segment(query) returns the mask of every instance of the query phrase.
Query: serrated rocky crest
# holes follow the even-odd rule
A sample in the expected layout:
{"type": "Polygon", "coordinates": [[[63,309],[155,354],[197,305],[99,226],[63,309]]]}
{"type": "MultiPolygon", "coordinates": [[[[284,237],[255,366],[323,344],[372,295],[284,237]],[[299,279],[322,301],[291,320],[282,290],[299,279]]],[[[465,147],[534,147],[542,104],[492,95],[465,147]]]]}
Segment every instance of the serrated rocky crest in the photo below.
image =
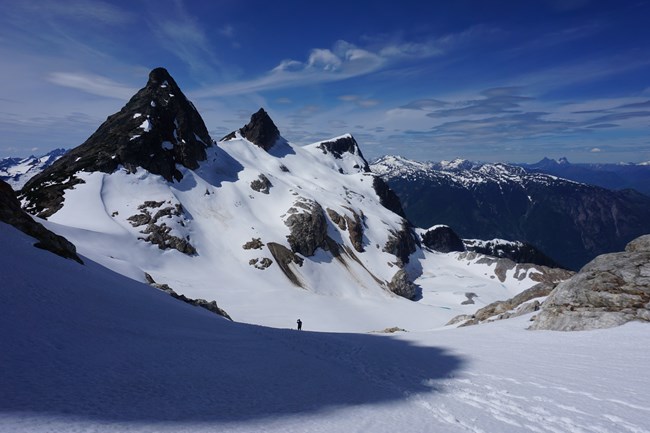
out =
{"type": "Polygon", "coordinates": [[[163,68],[156,68],[150,72],[146,86],[136,93],[120,111],[112,115],[81,145],[73,149],[27,183],[21,192],[29,212],[46,219],[62,207],[64,191],[82,181],[74,175],[81,171],[111,173],[121,166],[134,173],[139,166],[154,174],[162,175],[167,181],[179,180],[183,177],[176,164],[192,169],[198,168],[199,162],[206,159],[206,148],[212,145],[212,140],[200,115],[194,106],[185,96],[169,73],[163,68]]]}

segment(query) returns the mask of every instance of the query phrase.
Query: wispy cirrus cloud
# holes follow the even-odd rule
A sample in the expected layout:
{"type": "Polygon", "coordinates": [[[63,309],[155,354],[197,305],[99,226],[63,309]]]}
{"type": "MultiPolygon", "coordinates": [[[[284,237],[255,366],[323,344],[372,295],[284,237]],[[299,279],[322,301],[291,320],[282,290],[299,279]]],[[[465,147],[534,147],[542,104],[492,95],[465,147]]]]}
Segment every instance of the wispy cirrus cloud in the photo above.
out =
{"type": "MultiPolygon", "coordinates": [[[[388,138],[397,138],[402,134],[406,137],[405,142],[433,145],[448,152],[452,151],[453,146],[462,146],[465,151],[477,146],[498,147],[510,146],[524,153],[528,146],[540,146],[544,143],[560,143],[568,148],[580,149],[584,153],[596,153],[591,149],[598,148],[603,154],[620,148],[620,142],[613,147],[603,142],[603,131],[609,133],[624,129],[627,137],[643,136],[643,131],[647,130],[647,121],[650,117],[650,101],[641,96],[624,98],[600,99],[563,103],[555,101],[547,101],[521,87],[511,86],[482,90],[474,96],[452,97],[441,99],[418,99],[388,111],[384,124],[389,125],[410,125],[406,128],[397,128],[398,134],[392,134],[388,138]]],[[[540,147],[539,154],[553,151],[540,147]]],[[[637,141],[633,138],[628,144],[637,141]]]]}
{"type": "Polygon", "coordinates": [[[495,35],[499,33],[498,29],[481,25],[471,27],[463,31],[421,41],[404,41],[394,37],[365,38],[369,45],[364,47],[342,40],[337,41],[331,48],[312,48],[305,60],[284,59],[268,72],[256,78],[228,83],[212,87],[196,95],[200,97],[208,97],[243,94],[284,88],[339,81],[370,74],[413,60],[420,60],[444,55],[490,35],[495,35]]]}
{"type": "Polygon", "coordinates": [[[62,19],[70,19],[83,22],[90,21],[95,24],[99,23],[113,25],[119,25],[128,23],[135,20],[135,15],[111,3],[100,0],[72,0],[63,2],[59,1],[44,0],[34,1],[27,0],[27,1],[16,2],[15,6],[25,12],[46,18],[47,20],[62,19]]]}
{"type": "MultiPolygon", "coordinates": [[[[205,77],[214,77],[222,74],[224,67],[214,54],[214,50],[201,22],[187,10],[182,0],[172,0],[163,11],[153,10],[147,22],[149,29],[157,41],[159,46],[181,60],[190,70],[194,77],[200,81],[205,81],[205,77]]],[[[229,25],[220,30],[222,35],[228,37],[232,36],[234,29],[229,25]]]]}
{"type": "Polygon", "coordinates": [[[47,80],[60,86],[72,88],[83,91],[90,94],[112,98],[127,100],[138,90],[122,84],[102,76],[88,73],[55,72],[48,75],[47,80]]]}
{"type": "Polygon", "coordinates": [[[375,53],[360,48],[345,41],[339,41],[330,49],[316,48],[311,50],[307,59],[303,61],[288,59],[281,61],[278,65],[262,76],[257,78],[229,83],[212,87],[197,93],[198,97],[207,97],[242,94],[291,87],[298,87],[311,84],[338,81],[367,74],[376,71],[386,64],[387,59],[375,53]]]}

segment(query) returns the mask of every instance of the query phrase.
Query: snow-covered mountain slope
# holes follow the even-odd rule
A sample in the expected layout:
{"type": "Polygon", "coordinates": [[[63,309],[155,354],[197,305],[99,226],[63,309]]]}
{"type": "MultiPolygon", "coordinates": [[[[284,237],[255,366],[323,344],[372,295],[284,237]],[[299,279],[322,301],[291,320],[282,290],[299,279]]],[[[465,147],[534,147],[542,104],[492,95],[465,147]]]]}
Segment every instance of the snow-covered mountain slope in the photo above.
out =
{"type": "Polygon", "coordinates": [[[49,166],[66,153],[67,149],[55,149],[41,156],[32,156],[25,158],[7,158],[0,160],[0,179],[8,183],[16,191],[20,190],[30,178],[36,175],[49,166]]]}
{"type": "Polygon", "coordinates": [[[144,282],[148,273],[153,280],[191,298],[215,300],[234,320],[286,328],[302,317],[306,329],[346,331],[372,331],[394,326],[410,329],[428,329],[442,326],[452,317],[477,307],[463,303],[469,285],[479,306],[510,296],[535,284],[534,277],[520,274],[501,281],[490,264],[458,260],[458,255],[433,254],[420,248],[416,233],[405,219],[398,199],[379,177],[371,172],[353,136],[347,135],[301,147],[287,142],[263,108],[253,115],[249,123],[215,144],[207,134],[201,117],[164,69],[153,70],[146,86],[87,140],[29,182],[21,192],[25,209],[47,219],[45,226],[72,241],[81,254],[128,277],[144,282]]]}
{"type": "MultiPolygon", "coordinates": [[[[650,424],[650,405],[646,396],[650,381],[647,365],[650,339],[646,324],[632,323],[613,329],[576,333],[527,331],[529,316],[476,327],[423,332],[399,332],[390,335],[302,332],[233,323],[206,311],[172,299],[162,292],[112,272],[84,257],[85,266],[32,247],[34,240],[0,222],[0,239],[12,249],[0,249],[1,283],[0,294],[0,431],[30,433],[73,431],[96,433],[284,432],[326,432],[357,431],[418,433],[427,431],[456,432],[645,432],[650,424]]],[[[371,299],[358,299],[368,310],[376,306],[371,299]]],[[[279,299],[265,306],[271,310],[283,302],[279,299]]],[[[342,318],[329,317],[331,328],[342,318]]]]}
{"type": "Polygon", "coordinates": [[[411,257],[408,272],[422,288],[424,298],[415,302],[394,295],[386,287],[399,269],[396,256],[384,250],[392,234],[402,230],[403,219],[381,205],[373,187],[373,176],[361,170],[348,174],[339,173],[338,168],[364,167],[362,161],[339,160],[322,153],[317,144],[303,148],[284,143],[278,150],[282,157],[270,154],[241,137],[208,148],[208,160],[197,170],[182,169],[183,181],[171,183],[142,169],[133,174],[121,169],[113,173],[78,173],[82,183],[65,192],[64,207],[44,222],[47,227],[71,240],[81,254],[134,279],[144,281],[145,271],[155,279],[192,298],[215,299],[235,320],[279,327],[291,326],[300,316],[308,329],[348,331],[369,331],[394,326],[410,329],[426,329],[440,326],[456,314],[470,313],[477,305],[462,305],[468,290],[479,294],[478,305],[509,297],[534,284],[534,280],[510,278],[503,283],[493,277],[494,267],[458,260],[457,255],[432,253],[418,249],[411,257]],[[339,258],[319,247],[310,258],[301,253],[302,265],[287,264],[300,285],[292,284],[269,247],[273,241],[289,248],[287,237],[292,233],[285,221],[317,202],[327,216],[326,234],[340,246],[339,258]],[[187,240],[197,254],[185,254],[173,248],[163,250],[144,240],[143,226],[134,227],[133,215],[143,215],[140,209],[146,202],[155,202],[150,209],[151,215],[167,208],[181,211],[162,217],[158,224],[171,228],[169,235],[187,240]],[[348,229],[357,217],[362,218],[361,252],[356,249],[348,229]],[[253,190],[250,185],[264,175],[271,185],[267,194],[253,190]],[[330,219],[335,213],[348,222],[348,228],[342,229],[330,219]],[[270,260],[272,264],[266,268],[262,265],[270,260]]]}
{"type": "Polygon", "coordinates": [[[522,241],[532,244],[561,265],[576,270],[599,254],[622,250],[627,242],[650,231],[650,198],[633,191],[612,191],[541,173],[528,172],[524,168],[501,163],[485,164],[462,160],[420,163],[393,156],[386,156],[371,164],[372,171],[382,176],[400,198],[407,216],[418,227],[428,227],[435,224],[448,224],[462,238],[490,239],[497,238],[522,241]]]}

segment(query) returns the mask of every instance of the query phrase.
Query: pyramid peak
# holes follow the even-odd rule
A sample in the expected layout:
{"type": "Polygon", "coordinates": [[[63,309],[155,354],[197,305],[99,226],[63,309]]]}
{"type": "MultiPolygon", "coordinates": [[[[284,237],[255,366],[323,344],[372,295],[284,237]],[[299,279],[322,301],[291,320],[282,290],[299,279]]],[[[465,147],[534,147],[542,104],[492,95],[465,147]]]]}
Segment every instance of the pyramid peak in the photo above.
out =
{"type": "Polygon", "coordinates": [[[164,67],[158,67],[154,69],[149,73],[149,79],[148,84],[161,84],[167,80],[174,80],[169,73],[164,67]]]}
{"type": "MultiPolygon", "coordinates": [[[[280,133],[277,127],[266,111],[262,108],[261,108],[252,115],[250,121],[244,127],[240,128],[239,133],[249,141],[267,151],[277,142],[280,137],[280,133]]],[[[228,140],[235,137],[235,132],[232,132],[224,137],[222,140],[228,140]]]]}

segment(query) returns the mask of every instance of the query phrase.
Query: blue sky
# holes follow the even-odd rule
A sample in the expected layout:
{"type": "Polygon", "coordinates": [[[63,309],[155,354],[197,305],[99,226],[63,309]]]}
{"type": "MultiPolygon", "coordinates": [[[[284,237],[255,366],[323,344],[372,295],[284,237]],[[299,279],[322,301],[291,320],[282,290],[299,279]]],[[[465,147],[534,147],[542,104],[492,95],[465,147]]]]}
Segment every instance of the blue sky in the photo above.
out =
{"type": "Polygon", "coordinates": [[[150,69],[164,65],[200,111],[213,138],[217,139],[246,123],[252,113],[262,106],[269,112],[285,138],[297,144],[306,144],[350,132],[355,136],[368,160],[387,153],[420,160],[463,158],[486,161],[534,162],[545,156],[557,158],[565,156],[574,162],[641,162],[650,160],[650,1],[539,0],[535,1],[462,0],[450,1],[329,1],[325,2],[221,0],[211,1],[169,0],[140,1],[58,0],[0,0],[0,157],[40,154],[57,147],[72,148],[82,143],[111,114],[119,110],[136,90],[145,86],[150,69]]]}

